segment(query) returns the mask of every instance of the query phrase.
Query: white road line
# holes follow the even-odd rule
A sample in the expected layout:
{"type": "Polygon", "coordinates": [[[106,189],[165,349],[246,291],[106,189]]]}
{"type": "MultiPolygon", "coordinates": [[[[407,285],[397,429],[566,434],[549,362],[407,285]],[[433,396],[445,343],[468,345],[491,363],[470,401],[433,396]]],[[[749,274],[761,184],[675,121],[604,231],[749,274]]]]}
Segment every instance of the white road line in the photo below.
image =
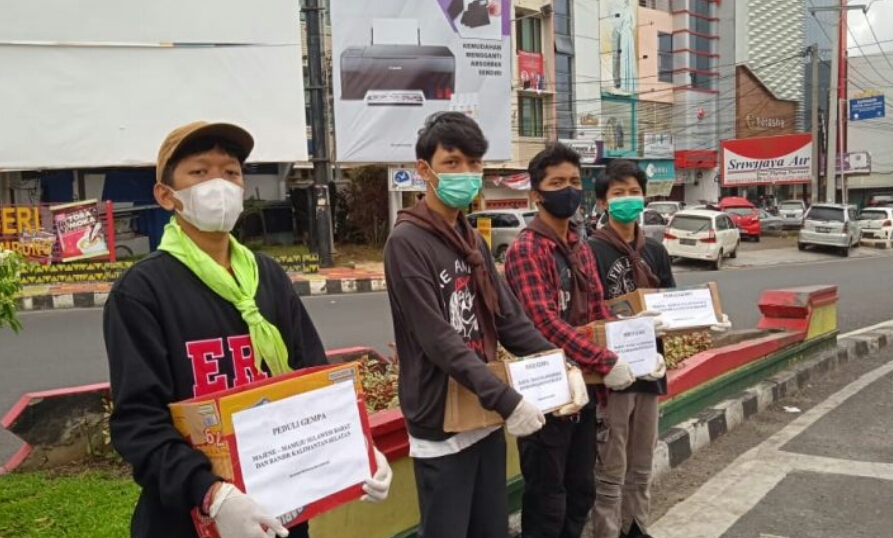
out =
{"type": "Polygon", "coordinates": [[[686,500],[676,505],[651,527],[652,534],[672,538],[719,538],[739,519],[750,511],[790,472],[800,468],[804,470],[877,477],[882,478],[893,477],[893,465],[845,461],[781,452],[778,449],[870,384],[893,371],[893,361],[865,374],[801,416],[765,441],[743,454],[686,500]]]}
{"type": "Polygon", "coordinates": [[[877,324],[855,330],[842,335],[837,336],[841,339],[855,336],[874,331],[878,329],[887,328],[893,328],[893,319],[892,319],[877,324]]]}

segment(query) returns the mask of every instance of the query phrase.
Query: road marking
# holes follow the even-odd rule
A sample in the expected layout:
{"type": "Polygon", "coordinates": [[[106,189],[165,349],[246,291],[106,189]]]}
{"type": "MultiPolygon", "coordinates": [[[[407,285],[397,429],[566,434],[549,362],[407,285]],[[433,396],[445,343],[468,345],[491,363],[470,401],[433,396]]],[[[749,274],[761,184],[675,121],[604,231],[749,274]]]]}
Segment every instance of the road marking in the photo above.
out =
{"type": "Polygon", "coordinates": [[[884,328],[893,328],[893,320],[888,320],[883,322],[873,325],[855,330],[842,335],[837,336],[839,339],[850,338],[848,337],[856,336],[873,331],[884,328]]]}
{"type": "Polygon", "coordinates": [[[707,482],[690,497],[674,506],[650,529],[654,534],[671,538],[718,538],[728,531],[740,518],[749,512],[792,471],[801,470],[874,477],[893,480],[893,465],[869,462],[855,462],[779,451],[779,449],[820,419],[874,382],[893,371],[893,361],[867,373],[800,416],[781,430],[745,453],[707,482]]]}

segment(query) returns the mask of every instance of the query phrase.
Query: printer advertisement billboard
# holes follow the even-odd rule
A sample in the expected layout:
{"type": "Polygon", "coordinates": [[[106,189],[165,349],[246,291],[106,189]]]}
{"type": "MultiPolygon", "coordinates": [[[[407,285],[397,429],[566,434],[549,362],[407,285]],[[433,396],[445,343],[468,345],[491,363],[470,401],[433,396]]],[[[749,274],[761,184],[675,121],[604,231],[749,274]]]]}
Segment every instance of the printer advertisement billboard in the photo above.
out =
{"type": "Polygon", "coordinates": [[[491,145],[486,160],[507,160],[511,158],[511,0],[339,0],[331,3],[336,143],[338,160],[342,162],[382,163],[415,163],[415,144],[419,130],[428,116],[440,111],[462,111],[478,121],[491,145]]]}

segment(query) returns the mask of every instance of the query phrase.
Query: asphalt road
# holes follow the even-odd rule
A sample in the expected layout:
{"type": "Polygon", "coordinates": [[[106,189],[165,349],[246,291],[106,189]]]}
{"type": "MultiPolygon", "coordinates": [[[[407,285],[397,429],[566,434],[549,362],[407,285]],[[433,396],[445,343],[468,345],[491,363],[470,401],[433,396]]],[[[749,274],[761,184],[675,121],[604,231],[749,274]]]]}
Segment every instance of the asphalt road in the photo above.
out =
{"type": "MultiPolygon", "coordinates": [[[[101,325],[101,309],[26,313],[21,317],[26,329],[18,336],[6,331],[0,333],[0,361],[4,374],[0,379],[0,416],[25,392],[107,381],[107,375],[101,325]]],[[[841,331],[845,332],[893,318],[893,310],[886,295],[893,287],[893,273],[890,258],[851,259],[847,260],[831,258],[828,262],[814,264],[682,273],[677,279],[680,286],[715,280],[719,285],[724,309],[738,328],[754,327],[759,318],[757,303],[761,291],[770,288],[823,284],[838,284],[841,298],[839,306],[841,331]]],[[[305,298],[305,302],[328,348],[362,345],[372,346],[387,354],[393,332],[386,293],[305,298]]],[[[0,462],[11,453],[10,435],[0,431],[0,462]]]]}

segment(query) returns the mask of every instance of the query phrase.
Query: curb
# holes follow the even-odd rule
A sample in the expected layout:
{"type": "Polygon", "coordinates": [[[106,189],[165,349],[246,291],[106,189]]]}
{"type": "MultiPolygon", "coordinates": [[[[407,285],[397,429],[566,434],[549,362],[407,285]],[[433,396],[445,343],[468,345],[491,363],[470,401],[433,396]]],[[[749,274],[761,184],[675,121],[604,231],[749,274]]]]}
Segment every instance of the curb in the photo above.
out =
{"type": "Polygon", "coordinates": [[[695,453],[711,444],[753,416],[763,411],[771,405],[804,388],[810,380],[824,375],[843,365],[893,345],[893,326],[850,337],[840,339],[836,348],[822,352],[816,357],[773,376],[743,392],[737,397],[724,401],[704,410],[693,418],[676,425],[660,435],[655,452],[653,474],[656,479],[685,462],[695,453]]]}
{"type": "MultiPolygon", "coordinates": [[[[363,278],[321,279],[297,280],[293,282],[293,287],[299,296],[304,297],[365,293],[386,291],[385,277],[365,277],[363,278]]],[[[16,302],[19,312],[92,308],[104,307],[108,297],[108,292],[74,292],[76,293],[46,294],[19,297],[16,302]]]]}

